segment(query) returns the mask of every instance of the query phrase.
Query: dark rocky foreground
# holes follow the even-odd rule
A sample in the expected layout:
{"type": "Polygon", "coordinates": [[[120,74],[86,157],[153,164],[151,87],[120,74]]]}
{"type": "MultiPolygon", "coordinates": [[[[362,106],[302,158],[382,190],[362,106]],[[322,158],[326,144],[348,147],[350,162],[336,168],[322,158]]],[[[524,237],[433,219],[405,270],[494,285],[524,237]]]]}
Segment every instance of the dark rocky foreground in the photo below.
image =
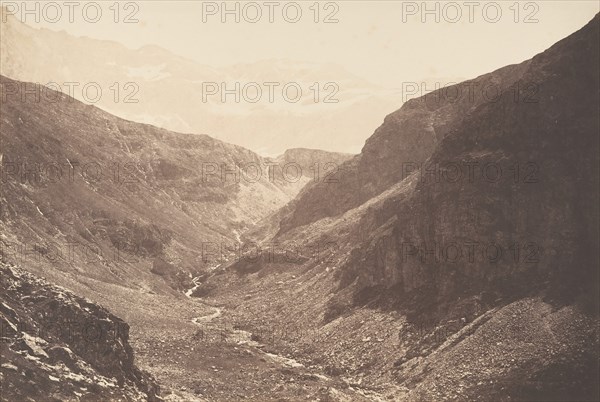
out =
{"type": "Polygon", "coordinates": [[[22,270],[2,263],[0,267],[0,324],[1,334],[0,399],[8,401],[35,400],[53,401],[70,400],[95,401],[118,400],[159,401],[160,389],[153,377],[139,369],[134,362],[134,353],[129,341],[129,325],[93,302],[74,295],[65,289],[57,287],[22,270]]]}

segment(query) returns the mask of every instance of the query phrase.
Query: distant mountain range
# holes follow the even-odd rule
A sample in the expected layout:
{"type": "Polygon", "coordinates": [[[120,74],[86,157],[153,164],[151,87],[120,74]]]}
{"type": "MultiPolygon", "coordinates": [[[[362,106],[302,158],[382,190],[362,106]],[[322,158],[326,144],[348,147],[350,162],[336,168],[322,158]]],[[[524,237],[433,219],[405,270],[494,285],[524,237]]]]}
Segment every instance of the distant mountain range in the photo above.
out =
{"type": "Polygon", "coordinates": [[[2,49],[0,74],[16,80],[45,84],[54,83],[53,87],[69,94],[69,83],[80,83],[71,94],[78,99],[130,120],[151,124],[179,132],[207,134],[224,141],[243,146],[263,155],[277,156],[289,148],[312,148],[349,153],[359,153],[368,132],[402,101],[401,90],[381,88],[349,73],[339,66],[282,60],[269,60],[216,68],[180,57],[156,46],[146,46],[134,51],[114,42],[72,36],[63,31],[57,32],[46,29],[34,29],[8,14],[7,22],[1,24],[0,45],[2,49]],[[240,97],[237,102],[233,93],[222,100],[221,83],[225,83],[224,90],[234,90],[240,97]],[[269,99],[270,88],[264,83],[272,83],[273,99],[269,99]],[[254,85],[243,87],[256,82],[261,92],[259,96],[254,85]],[[97,97],[96,82],[103,93],[97,97]],[[301,89],[301,97],[297,97],[297,88],[301,89]],[[284,93],[284,85],[291,84],[284,93]],[[236,82],[241,88],[235,91],[236,82]]]}

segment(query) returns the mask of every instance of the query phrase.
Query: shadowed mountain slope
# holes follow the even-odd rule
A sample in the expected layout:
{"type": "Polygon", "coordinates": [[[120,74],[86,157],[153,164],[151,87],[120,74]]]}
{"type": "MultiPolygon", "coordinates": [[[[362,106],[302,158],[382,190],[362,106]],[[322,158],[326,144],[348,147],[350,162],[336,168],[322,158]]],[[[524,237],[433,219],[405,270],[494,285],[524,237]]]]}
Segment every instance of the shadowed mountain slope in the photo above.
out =
{"type": "Polygon", "coordinates": [[[367,143],[361,155],[342,166],[339,185],[312,184],[276,215],[283,216],[278,234],[263,241],[278,243],[279,250],[292,251],[287,258],[239,259],[230,268],[206,281],[204,298],[227,302],[240,326],[254,332],[262,327],[281,328],[282,336],[275,341],[278,348],[322,366],[328,373],[342,373],[351,385],[380,390],[385,396],[402,400],[437,400],[446,397],[462,400],[594,400],[598,398],[598,277],[599,121],[600,19],[597,15],[588,25],[530,60],[478,78],[507,84],[495,98],[458,109],[460,103],[429,109],[430,96],[412,100],[391,116],[367,143]],[[426,162],[419,168],[401,171],[406,162],[426,162]],[[445,107],[458,113],[436,119],[445,107]]]}

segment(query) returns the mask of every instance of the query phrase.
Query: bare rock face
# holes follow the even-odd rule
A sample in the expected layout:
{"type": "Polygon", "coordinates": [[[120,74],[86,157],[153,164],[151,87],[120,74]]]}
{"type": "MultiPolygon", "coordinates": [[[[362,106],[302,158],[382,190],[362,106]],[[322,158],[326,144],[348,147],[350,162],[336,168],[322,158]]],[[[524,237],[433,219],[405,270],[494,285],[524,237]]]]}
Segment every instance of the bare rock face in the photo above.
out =
{"type": "Polygon", "coordinates": [[[0,370],[0,396],[2,400],[22,400],[27,397],[42,400],[114,400],[119,399],[145,401],[158,401],[159,388],[154,379],[135,365],[133,350],[128,342],[129,325],[103,308],[64,289],[52,285],[18,268],[0,263],[0,321],[2,358],[0,370]]]}
{"type": "Polygon", "coordinates": [[[410,194],[401,199],[389,199],[365,218],[362,225],[373,233],[354,253],[346,268],[346,284],[358,277],[362,286],[398,287],[404,292],[420,291],[434,300],[485,290],[512,296],[548,287],[570,300],[582,293],[591,299],[597,288],[598,230],[594,223],[598,218],[598,206],[592,201],[598,198],[598,79],[599,59],[598,16],[584,28],[528,62],[515,83],[521,92],[504,91],[497,101],[480,105],[441,139],[424,168],[415,172],[417,182],[410,194]],[[525,99],[527,88],[534,89],[533,98],[525,99]]]}
{"type": "MultiPolygon", "coordinates": [[[[281,220],[279,233],[282,234],[296,227],[308,224],[326,217],[334,217],[360,205],[405,178],[418,166],[422,164],[429,158],[440,141],[475,110],[478,106],[491,100],[496,100],[502,91],[518,91],[517,87],[512,87],[519,79],[527,67],[529,62],[505,67],[496,71],[462,83],[437,90],[417,99],[412,99],[405,103],[402,108],[386,117],[383,123],[366,142],[361,153],[340,166],[329,176],[329,180],[315,180],[293,201],[294,209],[281,220]]],[[[527,97],[529,94],[523,92],[522,96],[527,97]]]]}

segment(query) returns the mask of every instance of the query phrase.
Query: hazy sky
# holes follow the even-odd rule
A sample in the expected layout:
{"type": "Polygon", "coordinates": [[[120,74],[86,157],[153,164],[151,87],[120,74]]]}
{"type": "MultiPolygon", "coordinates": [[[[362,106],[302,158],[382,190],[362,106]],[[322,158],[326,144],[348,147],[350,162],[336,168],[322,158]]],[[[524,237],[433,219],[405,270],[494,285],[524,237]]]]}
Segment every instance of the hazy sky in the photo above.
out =
{"type": "MultiPolygon", "coordinates": [[[[216,66],[274,58],[283,58],[304,61],[337,63],[352,72],[373,82],[388,86],[399,86],[402,81],[452,77],[470,78],[509,64],[525,60],[583,26],[599,11],[599,1],[544,1],[452,2],[356,1],[318,2],[315,8],[315,1],[281,2],[226,2],[229,10],[239,9],[240,23],[235,22],[236,14],[225,15],[226,21],[222,22],[223,2],[183,1],[152,1],[126,2],[102,1],[103,14],[95,24],[83,19],[83,6],[78,6],[73,13],[74,22],[69,22],[69,11],[60,0],[55,3],[61,5],[61,17],[56,17],[54,6],[40,6],[40,14],[58,22],[45,21],[35,22],[35,15],[20,15],[22,2],[2,2],[19,8],[16,16],[30,25],[65,31],[76,35],[118,41],[133,49],[148,44],[155,44],[202,63],[216,66]],[[127,16],[139,22],[124,23],[127,16]],[[423,15],[423,4],[431,13],[423,15]],[[118,7],[118,24],[113,20],[118,7]],[[323,23],[327,16],[335,23],[323,23]],[[317,8],[319,22],[314,22],[317,8]],[[296,18],[298,8],[303,14],[296,18]]],[[[96,13],[93,5],[87,8],[86,17],[94,21],[96,13]]]]}

